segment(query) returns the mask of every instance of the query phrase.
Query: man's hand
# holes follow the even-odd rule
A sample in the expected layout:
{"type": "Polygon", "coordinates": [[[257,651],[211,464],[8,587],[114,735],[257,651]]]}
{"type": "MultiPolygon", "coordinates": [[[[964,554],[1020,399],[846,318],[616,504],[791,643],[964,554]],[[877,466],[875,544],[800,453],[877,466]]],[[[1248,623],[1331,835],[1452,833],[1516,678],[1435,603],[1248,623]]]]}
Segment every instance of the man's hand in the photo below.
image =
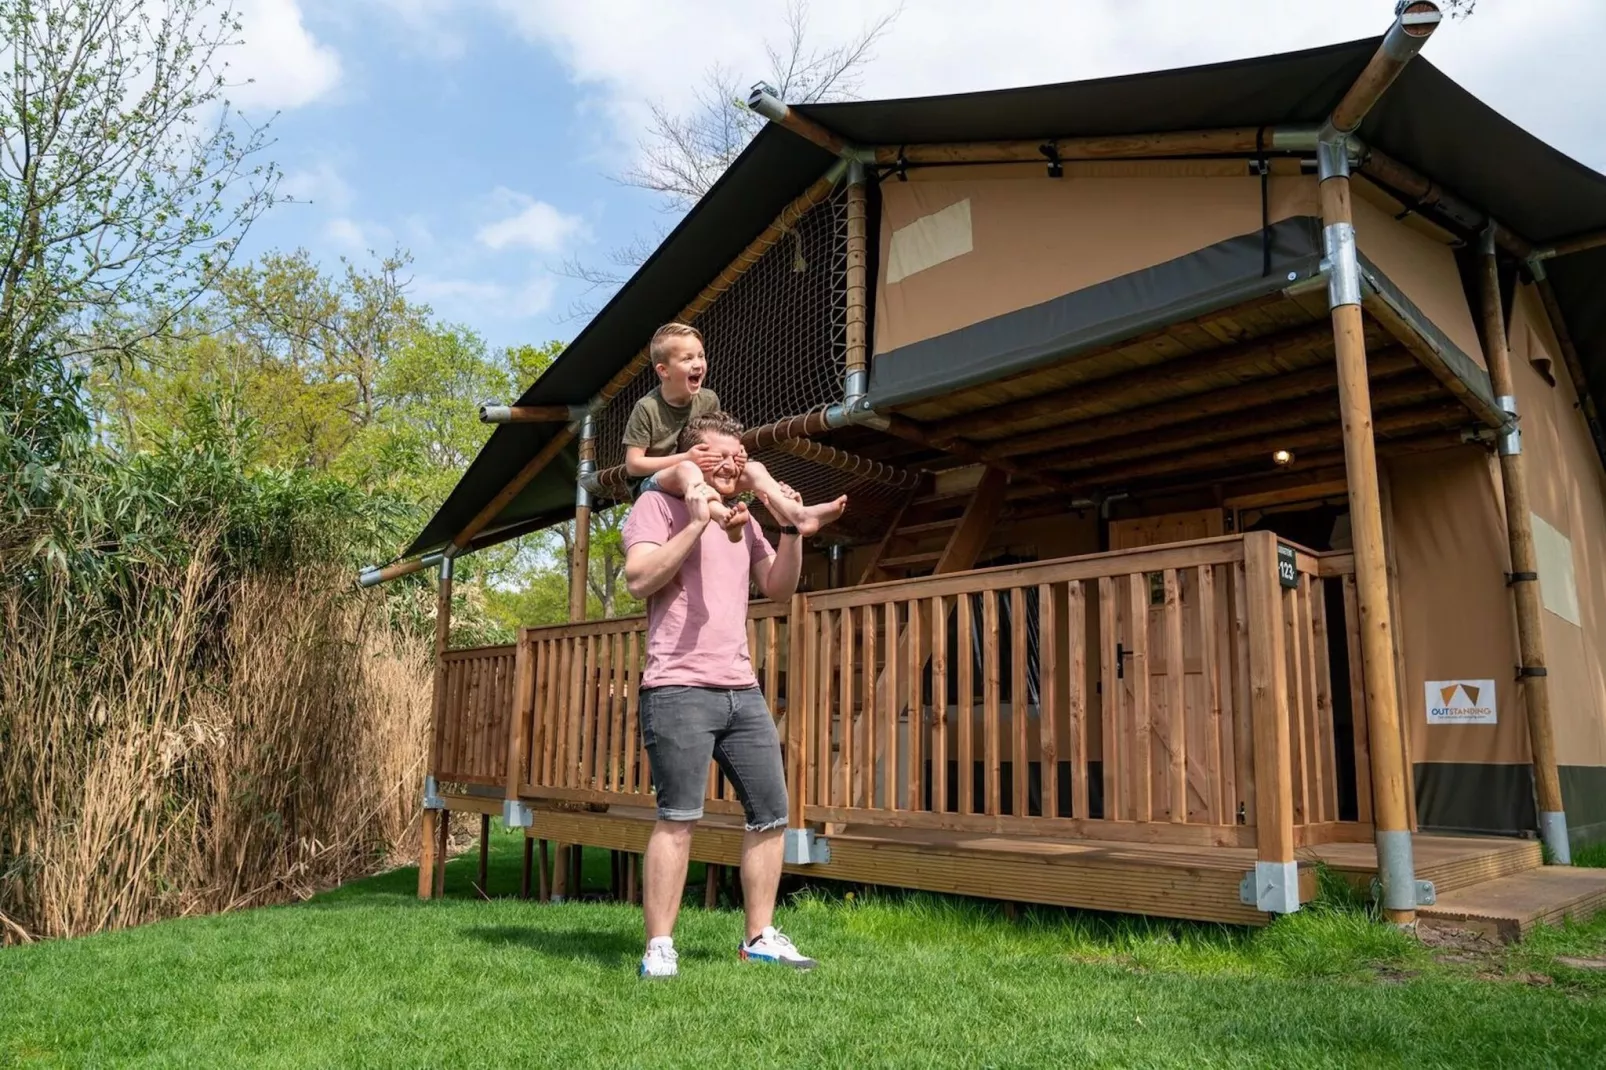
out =
{"type": "Polygon", "coordinates": [[[719,467],[723,460],[723,456],[712,447],[704,443],[695,444],[687,451],[687,455],[698,467],[703,473],[705,477],[710,475],[719,467]]]}

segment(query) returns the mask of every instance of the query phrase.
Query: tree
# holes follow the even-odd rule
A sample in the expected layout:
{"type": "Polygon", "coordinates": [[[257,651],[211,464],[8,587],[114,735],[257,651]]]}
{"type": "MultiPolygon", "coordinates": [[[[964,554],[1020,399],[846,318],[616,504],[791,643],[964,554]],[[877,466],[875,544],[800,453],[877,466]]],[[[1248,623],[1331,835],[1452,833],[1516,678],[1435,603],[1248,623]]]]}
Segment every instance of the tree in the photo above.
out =
{"type": "Polygon", "coordinates": [[[8,59],[0,73],[0,354],[7,363],[46,351],[63,361],[93,350],[120,350],[166,327],[218,279],[246,228],[272,201],[279,171],[270,163],[253,161],[267,143],[265,127],[248,127],[227,109],[223,54],[240,30],[232,7],[206,0],[0,0],[0,24],[8,59]],[[121,313],[144,306],[162,309],[162,315],[128,318],[121,313]]]}
{"type": "MultiPolygon", "coordinates": [[[[616,177],[620,183],[659,195],[663,210],[678,216],[702,198],[763,126],[765,120],[746,106],[747,86],[739,74],[717,64],[706,70],[691,110],[676,112],[660,102],[653,103],[639,161],[616,177]]],[[[866,25],[852,40],[825,46],[811,40],[807,0],[788,0],[785,41],[765,43],[767,70],[763,79],[786,101],[797,105],[855,98],[875,44],[890,28],[902,9],[895,9],[866,25]]],[[[591,316],[610,293],[627,280],[663,237],[666,230],[650,240],[642,238],[607,254],[606,264],[589,263],[572,257],[564,263],[561,272],[587,286],[570,308],[571,317],[591,316]]]]}

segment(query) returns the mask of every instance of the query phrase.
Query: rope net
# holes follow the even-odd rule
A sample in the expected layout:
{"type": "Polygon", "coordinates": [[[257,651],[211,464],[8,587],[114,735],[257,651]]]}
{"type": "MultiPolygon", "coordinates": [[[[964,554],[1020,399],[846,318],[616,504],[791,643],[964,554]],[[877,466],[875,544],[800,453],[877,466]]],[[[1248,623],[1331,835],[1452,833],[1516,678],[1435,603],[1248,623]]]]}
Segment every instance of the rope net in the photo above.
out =
{"type": "MultiPolygon", "coordinates": [[[[842,399],[846,348],[846,196],[841,186],[811,210],[693,322],[703,335],[708,362],[707,385],[718,394],[722,407],[750,428],[808,412],[842,399]]],[[[613,399],[596,420],[596,461],[599,471],[624,463],[623,432],[631,410],[659,381],[650,364],[613,399]]]]}

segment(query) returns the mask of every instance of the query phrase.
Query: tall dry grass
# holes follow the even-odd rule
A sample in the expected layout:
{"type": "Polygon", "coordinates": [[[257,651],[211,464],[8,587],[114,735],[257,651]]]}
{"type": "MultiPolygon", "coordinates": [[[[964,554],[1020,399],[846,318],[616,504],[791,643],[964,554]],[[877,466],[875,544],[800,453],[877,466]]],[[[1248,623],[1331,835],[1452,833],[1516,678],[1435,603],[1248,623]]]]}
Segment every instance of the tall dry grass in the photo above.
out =
{"type": "Polygon", "coordinates": [[[379,601],[352,593],[348,576],[329,568],[225,578],[216,541],[202,537],[183,564],[143,564],[108,593],[88,598],[66,586],[0,591],[5,646],[0,657],[0,925],[6,940],[70,936],[168,917],[289,900],[376,868],[411,849],[431,696],[428,642],[393,628],[379,601]]]}

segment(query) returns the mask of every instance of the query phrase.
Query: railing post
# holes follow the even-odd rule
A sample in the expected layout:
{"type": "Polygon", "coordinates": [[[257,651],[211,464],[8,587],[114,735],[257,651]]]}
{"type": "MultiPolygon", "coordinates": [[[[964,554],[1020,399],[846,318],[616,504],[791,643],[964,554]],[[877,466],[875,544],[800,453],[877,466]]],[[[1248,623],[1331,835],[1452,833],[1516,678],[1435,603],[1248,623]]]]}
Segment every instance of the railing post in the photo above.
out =
{"type": "MultiPolygon", "coordinates": [[[[533,726],[536,664],[532,637],[529,628],[518,628],[516,635],[514,670],[513,707],[510,713],[503,815],[504,825],[509,828],[529,828],[532,823],[530,808],[519,800],[520,790],[527,770],[526,751],[535,735],[533,726]]],[[[528,866],[529,857],[527,852],[524,858],[528,866]]],[[[528,872],[524,881],[528,884],[528,872]]]]}
{"type": "Polygon", "coordinates": [[[441,558],[438,584],[434,644],[435,659],[431,716],[429,725],[418,878],[418,897],[424,900],[442,894],[444,889],[446,827],[449,823],[449,812],[441,807],[434,775],[438,766],[439,743],[446,717],[446,667],[444,656],[449,646],[449,638],[453,576],[453,553],[446,553],[441,558]]]}
{"type": "Polygon", "coordinates": [[[1255,532],[1244,535],[1246,603],[1249,641],[1250,709],[1253,729],[1257,855],[1252,887],[1244,889],[1243,900],[1264,911],[1289,914],[1299,908],[1298,874],[1295,858],[1289,713],[1282,605],[1278,576],[1276,538],[1271,532],[1255,532]]]}
{"type": "Polygon", "coordinates": [[[796,593],[791,600],[788,620],[787,713],[787,747],[786,758],[789,806],[788,825],[790,829],[802,829],[806,787],[806,753],[808,734],[807,710],[811,675],[806,664],[804,637],[807,617],[806,596],[796,593]]]}

